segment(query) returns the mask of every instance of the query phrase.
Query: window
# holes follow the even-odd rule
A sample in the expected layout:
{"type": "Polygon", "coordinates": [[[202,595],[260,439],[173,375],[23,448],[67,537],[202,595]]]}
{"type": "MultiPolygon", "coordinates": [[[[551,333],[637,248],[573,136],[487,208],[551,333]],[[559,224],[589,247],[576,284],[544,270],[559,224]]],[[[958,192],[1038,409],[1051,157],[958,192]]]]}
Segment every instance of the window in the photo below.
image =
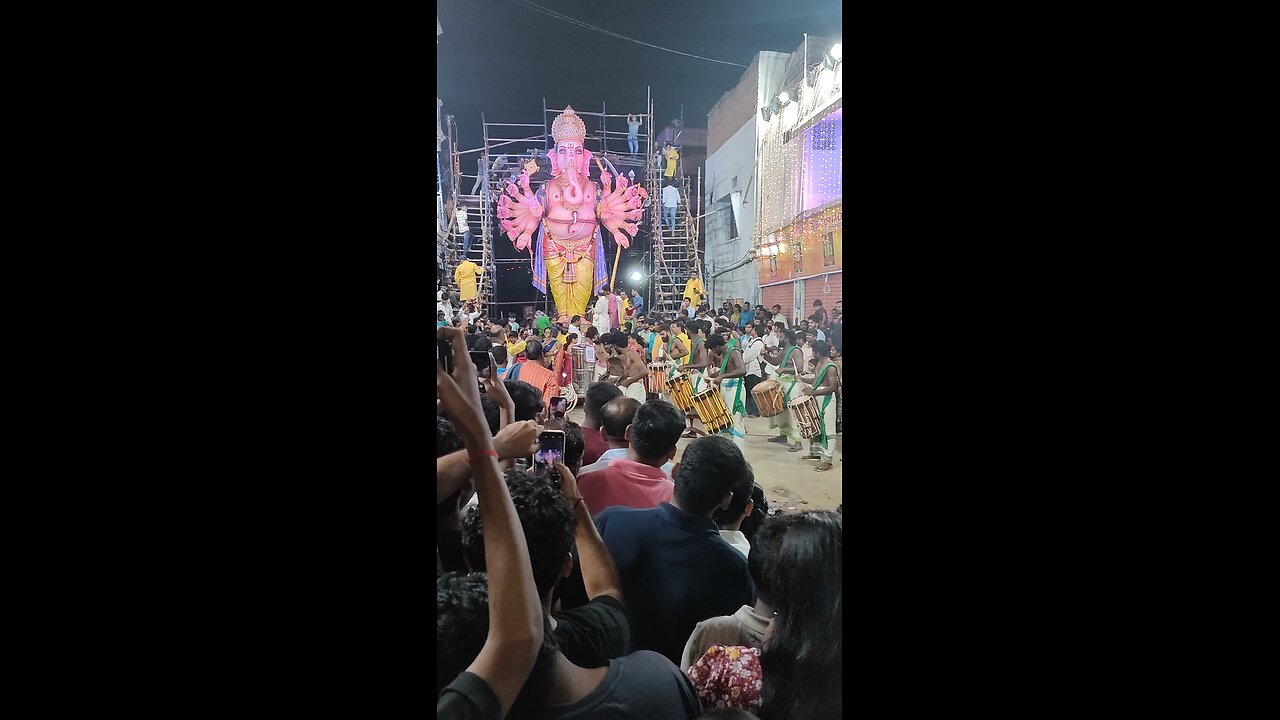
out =
{"type": "Polygon", "coordinates": [[[736,214],[733,210],[732,205],[732,193],[719,199],[716,206],[717,224],[722,224],[728,226],[728,238],[733,239],[738,237],[738,229],[736,223],[736,214]]]}

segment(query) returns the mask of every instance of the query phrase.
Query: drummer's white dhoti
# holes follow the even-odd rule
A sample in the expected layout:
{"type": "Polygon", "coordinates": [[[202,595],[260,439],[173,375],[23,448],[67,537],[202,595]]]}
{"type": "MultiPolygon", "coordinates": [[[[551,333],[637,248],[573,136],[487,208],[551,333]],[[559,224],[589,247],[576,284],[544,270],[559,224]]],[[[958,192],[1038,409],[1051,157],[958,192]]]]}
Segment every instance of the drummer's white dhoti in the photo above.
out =
{"type": "Polygon", "coordinates": [[[638,380],[627,386],[621,388],[624,396],[636,399],[641,403],[645,402],[647,398],[647,393],[645,387],[644,382],[638,380]]]}
{"type": "MultiPolygon", "coordinates": [[[[824,443],[822,434],[811,439],[809,445],[809,455],[820,455],[824,462],[832,462],[836,440],[836,419],[837,403],[833,397],[832,400],[820,414],[820,420],[827,439],[824,443]]],[[[829,396],[816,396],[820,409],[829,396]]]]}
{"type": "Polygon", "coordinates": [[[742,378],[732,378],[720,382],[720,391],[726,407],[728,408],[731,422],[729,427],[719,433],[726,435],[741,449],[745,449],[745,398],[741,395],[746,393],[742,378]]]}

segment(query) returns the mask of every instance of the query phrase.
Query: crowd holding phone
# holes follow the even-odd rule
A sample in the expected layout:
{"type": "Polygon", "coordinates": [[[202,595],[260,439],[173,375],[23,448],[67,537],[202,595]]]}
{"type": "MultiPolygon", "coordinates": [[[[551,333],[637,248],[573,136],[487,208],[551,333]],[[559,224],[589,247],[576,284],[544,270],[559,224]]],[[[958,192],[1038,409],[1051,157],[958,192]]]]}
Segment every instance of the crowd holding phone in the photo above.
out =
{"type": "Polygon", "coordinates": [[[565,441],[565,433],[560,430],[543,430],[538,434],[537,449],[534,455],[534,467],[539,471],[547,473],[549,477],[558,478],[558,473],[554,471],[554,463],[564,463],[565,441]]]}
{"type": "Polygon", "coordinates": [[[491,376],[493,360],[489,352],[482,350],[473,350],[468,353],[477,369],[478,377],[485,380],[491,376]]]}

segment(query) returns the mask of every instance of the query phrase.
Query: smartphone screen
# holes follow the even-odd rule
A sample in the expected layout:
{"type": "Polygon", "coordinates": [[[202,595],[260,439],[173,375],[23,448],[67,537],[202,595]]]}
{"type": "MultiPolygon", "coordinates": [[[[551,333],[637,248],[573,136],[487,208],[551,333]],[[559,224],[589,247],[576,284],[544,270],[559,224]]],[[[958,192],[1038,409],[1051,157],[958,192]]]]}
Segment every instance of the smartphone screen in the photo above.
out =
{"type": "Polygon", "coordinates": [[[559,478],[558,474],[551,463],[557,462],[564,463],[565,436],[563,431],[557,430],[544,430],[539,433],[538,440],[538,448],[534,456],[535,468],[548,471],[548,477],[559,478]]]}
{"type": "Polygon", "coordinates": [[[489,377],[491,362],[491,357],[488,351],[478,350],[471,350],[469,354],[478,371],[478,376],[483,379],[489,377]]]}
{"type": "Polygon", "coordinates": [[[567,403],[567,399],[563,397],[553,397],[550,402],[550,408],[553,414],[553,417],[563,417],[567,403]]]}
{"type": "Polygon", "coordinates": [[[453,360],[453,349],[452,342],[448,340],[437,340],[438,350],[438,362],[446,373],[451,373],[453,368],[452,364],[453,360]]]}

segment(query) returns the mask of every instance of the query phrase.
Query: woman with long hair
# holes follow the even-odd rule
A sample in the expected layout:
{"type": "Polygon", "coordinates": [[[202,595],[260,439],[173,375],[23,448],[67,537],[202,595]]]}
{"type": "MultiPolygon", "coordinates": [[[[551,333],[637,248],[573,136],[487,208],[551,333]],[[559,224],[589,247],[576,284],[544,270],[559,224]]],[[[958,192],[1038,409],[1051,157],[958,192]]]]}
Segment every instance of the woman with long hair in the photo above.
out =
{"type": "Polygon", "coordinates": [[[787,529],[776,555],[766,572],[770,582],[775,613],[760,649],[714,645],[687,671],[705,708],[734,707],[755,711],[764,720],[813,720],[842,717],[842,513],[817,511],[767,519],[766,523],[784,523],[787,529]]]}

